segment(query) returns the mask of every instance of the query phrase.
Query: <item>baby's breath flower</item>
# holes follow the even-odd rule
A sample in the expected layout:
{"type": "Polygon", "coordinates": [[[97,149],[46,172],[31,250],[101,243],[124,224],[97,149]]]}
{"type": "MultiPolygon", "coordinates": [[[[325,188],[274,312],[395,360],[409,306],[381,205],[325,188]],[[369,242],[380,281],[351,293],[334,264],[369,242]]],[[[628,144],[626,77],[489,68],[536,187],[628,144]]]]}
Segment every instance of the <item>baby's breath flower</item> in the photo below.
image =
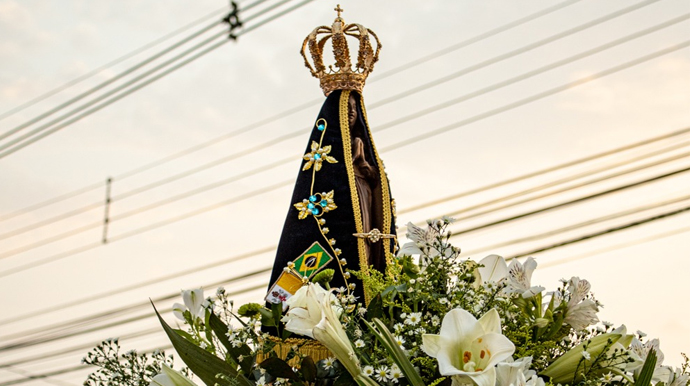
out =
{"type": "Polygon", "coordinates": [[[329,357],[323,360],[323,366],[325,370],[330,370],[333,366],[335,362],[335,358],[333,357],[329,357]]]}
{"type": "Polygon", "coordinates": [[[364,341],[361,339],[359,339],[355,341],[355,347],[358,348],[363,348],[365,345],[364,341]]]}

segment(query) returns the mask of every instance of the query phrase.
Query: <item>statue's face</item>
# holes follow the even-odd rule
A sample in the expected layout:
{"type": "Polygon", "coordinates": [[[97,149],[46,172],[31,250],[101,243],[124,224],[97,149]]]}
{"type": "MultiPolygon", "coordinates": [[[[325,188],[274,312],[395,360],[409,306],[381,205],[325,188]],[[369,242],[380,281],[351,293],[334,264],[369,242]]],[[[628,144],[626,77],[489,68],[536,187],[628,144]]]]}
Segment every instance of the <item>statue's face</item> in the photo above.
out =
{"type": "Polygon", "coordinates": [[[351,94],[349,95],[348,106],[348,110],[349,126],[352,127],[355,123],[358,115],[357,112],[357,107],[355,97],[351,94]]]}

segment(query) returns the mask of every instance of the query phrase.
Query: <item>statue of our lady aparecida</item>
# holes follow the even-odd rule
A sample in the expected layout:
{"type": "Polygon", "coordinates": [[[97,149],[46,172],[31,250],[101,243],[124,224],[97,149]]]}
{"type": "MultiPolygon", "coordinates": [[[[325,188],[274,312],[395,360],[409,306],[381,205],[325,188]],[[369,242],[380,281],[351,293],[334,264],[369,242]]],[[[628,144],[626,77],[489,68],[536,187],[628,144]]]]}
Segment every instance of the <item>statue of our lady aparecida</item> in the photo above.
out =
{"type": "Polygon", "coordinates": [[[363,284],[349,271],[361,271],[365,276],[373,269],[383,272],[388,261],[392,259],[396,248],[394,204],[384,167],[376,149],[367,119],[362,93],[366,79],[378,58],[381,45],[373,31],[358,24],[347,24],[340,16],[341,8],[337,7],[338,16],[331,27],[321,26],[313,30],[303,42],[302,55],[313,76],[318,78],[326,99],[315,121],[298,173],[291,202],[282,232],[272,272],[266,301],[270,303],[284,302],[306,282],[321,270],[329,268],[336,272],[329,286],[364,305],[371,300],[363,284]],[[335,64],[325,66],[323,55],[327,42],[332,46],[335,64]],[[356,62],[353,67],[347,40],[358,43],[356,62]]]}

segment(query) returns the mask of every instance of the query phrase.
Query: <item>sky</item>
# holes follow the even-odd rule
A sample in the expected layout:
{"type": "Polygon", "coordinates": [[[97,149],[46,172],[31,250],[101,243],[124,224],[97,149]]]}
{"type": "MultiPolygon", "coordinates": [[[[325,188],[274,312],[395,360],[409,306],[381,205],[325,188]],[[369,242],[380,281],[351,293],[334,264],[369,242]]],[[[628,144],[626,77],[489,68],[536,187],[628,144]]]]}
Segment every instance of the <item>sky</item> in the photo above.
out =
{"type": "MultiPolygon", "coordinates": [[[[307,138],[323,98],[317,79],[311,77],[298,52],[303,39],[315,26],[332,24],[336,2],[317,0],[256,28],[128,96],[0,159],[0,294],[0,346],[40,337],[57,339],[0,354],[2,364],[66,350],[62,355],[0,368],[0,383],[76,366],[88,348],[108,337],[121,336],[123,348],[151,349],[168,343],[146,303],[150,297],[160,309],[170,308],[180,290],[202,286],[209,296],[222,281],[239,304],[263,299],[268,272],[232,279],[270,268],[307,138]],[[107,178],[112,178],[108,244],[102,244],[107,178]],[[140,168],[212,140],[214,144],[137,173],[140,168]],[[35,209],[23,210],[86,187],[84,193],[35,209]],[[79,324],[82,318],[117,309],[109,318],[79,324]],[[188,171],[188,175],[152,188],[142,188],[188,171]],[[77,214],[55,222],[50,219],[86,207],[77,214]]],[[[678,48],[690,35],[690,3],[684,0],[613,1],[384,1],[342,0],[343,19],[372,28],[383,42],[381,57],[363,92],[370,124],[396,200],[400,232],[406,224],[454,213],[453,243],[463,249],[463,256],[478,260],[491,253],[509,257],[686,208],[690,177],[682,172],[596,198],[470,232],[462,231],[688,168],[687,147],[690,136],[685,133],[488,190],[486,186],[671,133],[690,127],[690,48],[678,48]],[[552,7],[558,9],[488,37],[486,33],[552,7]],[[416,60],[422,63],[398,72],[399,68],[416,60]],[[619,44],[610,43],[640,33],[619,44]]],[[[210,18],[49,98],[1,119],[2,134],[104,82],[219,18],[227,2],[206,0],[191,2],[0,0],[0,115],[209,14],[210,18]]],[[[574,275],[588,280],[602,305],[599,318],[660,339],[666,363],[677,367],[690,347],[688,295],[690,264],[689,214],[682,213],[598,237],[533,254],[539,265],[531,281],[552,290],[574,275]]],[[[241,13],[247,27],[300,2],[267,1],[241,13]]],[[[220,26],[89,97],[101,95],[227,27],[220,26]]],[[[54,375],[25,385],[79,385],[89,369],[54,375]]],[[[56,118],[58,113],[20,132],[24,133],[56,118]]]]}

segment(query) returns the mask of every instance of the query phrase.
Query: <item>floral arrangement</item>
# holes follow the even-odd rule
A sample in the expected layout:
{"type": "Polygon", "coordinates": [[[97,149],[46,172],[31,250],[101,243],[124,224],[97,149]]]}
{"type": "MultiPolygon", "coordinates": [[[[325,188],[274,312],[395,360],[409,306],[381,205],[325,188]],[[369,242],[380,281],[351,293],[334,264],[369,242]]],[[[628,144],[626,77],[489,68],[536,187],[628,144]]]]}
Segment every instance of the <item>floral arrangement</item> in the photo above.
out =
{"type": "Polygon", "coordinates": [[[688,386],[690,377],[688,357],[679,369],[663,366],[663,356],[657,339],[646,340],[643,333],[629,334],[625,325],[617,326],[598,320],[597,313],[601,305],[592,295],[588,281],[575,277],[564,281],[554,291],[546,292],[544,287],[531,285],[531,276],[537,265],[534,259],[506,262],[501,256],[491,255],[478,262],[459,259],[459,249],[449,244],[449,218],[428,222],[426,229],[408,224],[408,242],[383,274],[370,269],[370,276],[349,272],[362,280],[371,300],[367,307],[343,288],[329,288],[333,270],[323,270],[287,300],[285,311],[280,303],[270,308],[254,303],[246,304],[236,309],[221,287],[214,297],[205,299],[201,289],[182,292],[184,304],[174,304],[174,313],[186,326],[186,330],[174,330],[159,316],[161,323],[177,352],[188,368],[178,372],[171,368],[172,362],[161,353],[150,355],[131,352],[120,357],[117,350],[105,351],[100,345],[84,361],[102,368],[85,382],[85,386],[128,385],[192,386],[191,373],[208,386],[251,385],[430,385],[525,386],[565,385],[585,385],[688,386]],[[316,360],[307,353],[315,345],[321,345],[329,355],[316,360]],[[275,329],[273,336],[263,332],[262,327],[275,329]]]}

